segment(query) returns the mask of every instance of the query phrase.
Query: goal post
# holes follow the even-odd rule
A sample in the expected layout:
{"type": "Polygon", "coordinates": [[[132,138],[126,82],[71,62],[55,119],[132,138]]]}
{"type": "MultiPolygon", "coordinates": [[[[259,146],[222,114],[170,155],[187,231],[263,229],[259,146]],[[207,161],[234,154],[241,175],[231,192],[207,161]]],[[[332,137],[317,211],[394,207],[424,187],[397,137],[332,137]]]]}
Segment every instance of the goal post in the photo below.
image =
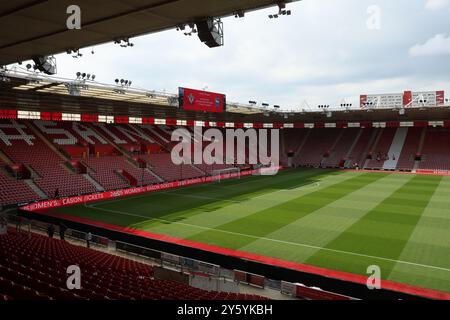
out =
{"type": "Polygon", "coordinates": [[[233,168],[229,168],[214,170],[212,172],[212,181],[215,182],[220,182],[224,179],[226,179],[235,178],[240,179],[241,175],[241,171],[240,168],[236,167],[231,167],[233,168]]]}

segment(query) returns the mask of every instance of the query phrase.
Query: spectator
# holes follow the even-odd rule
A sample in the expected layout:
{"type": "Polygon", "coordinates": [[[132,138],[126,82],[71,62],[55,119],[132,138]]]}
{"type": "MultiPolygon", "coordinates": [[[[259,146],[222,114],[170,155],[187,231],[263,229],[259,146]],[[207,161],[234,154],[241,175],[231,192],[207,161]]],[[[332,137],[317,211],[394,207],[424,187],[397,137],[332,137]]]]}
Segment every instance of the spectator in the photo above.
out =
{"type": "Polygon", "coordinates": [[[22,232],[21,231],[21,226],[23,222],[23,218],[21,216],[17,216],[16,231],[18,233],[22,232]]]}
{"type": "Polygon", "coordinates": [[[56,199],[59,198],[59,188],[56,188],[54,195],[55,200],[56,199]]]}
{"type": "Polygon", "coordinates": [[[49,224],[49,226],[47,228],[47,233],[49,238],[53,238],[55,230],[54,226],[52,225],[54,224],[49,224]]]}
{"type": "Polygon", "coordinates": [[[2,215],[0,215],[0,235],[2,234],[6,234],[7,232],[8,226],[8,222],[6,218],[2,215]]]}
{"type": "Polygon", "coordinates": [[[64,223],[60,223],[59,230],[60,235],[60,239],[64,241],[65,239],[65,234],[67,230],[67,228],[64,223]]]}
{"type": "Polygon", "coordinates": [[[92,235],[90,231],[86,234],[86,240],[87,248],[90,248],[90,243],[92,240],[92,235]]]}

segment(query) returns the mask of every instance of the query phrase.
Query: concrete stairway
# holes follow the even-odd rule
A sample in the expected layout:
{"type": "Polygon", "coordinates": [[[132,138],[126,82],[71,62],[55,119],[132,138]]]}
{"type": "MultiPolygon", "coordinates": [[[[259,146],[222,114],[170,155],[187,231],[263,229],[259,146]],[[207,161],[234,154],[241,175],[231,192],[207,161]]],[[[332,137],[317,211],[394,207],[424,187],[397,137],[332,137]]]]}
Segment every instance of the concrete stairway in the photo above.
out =
{"type": "Polygon", "coordinates": [[[94,179],[88,174],[85,174],[83,175],[85,179],[86,179],[95,187],[97,191],[105,191],[105,189],[94,179]]]}
{"type": "Polygon", "coordinates": [[[394,170],[397,166],[398,161],[400,157],[408,132],[408,128],[398,128],[396,131],[395,135],[388,153],[389,160],[386,160],[383,165],[383,169],[386,170],[394,170]]]}
{"type": "Polygon", "coordinates": [[[36,185],[32,179],[26,179],[28,180],[23,180],[40,198],[41,199],[47,199],[47,195],[36,185]]]}

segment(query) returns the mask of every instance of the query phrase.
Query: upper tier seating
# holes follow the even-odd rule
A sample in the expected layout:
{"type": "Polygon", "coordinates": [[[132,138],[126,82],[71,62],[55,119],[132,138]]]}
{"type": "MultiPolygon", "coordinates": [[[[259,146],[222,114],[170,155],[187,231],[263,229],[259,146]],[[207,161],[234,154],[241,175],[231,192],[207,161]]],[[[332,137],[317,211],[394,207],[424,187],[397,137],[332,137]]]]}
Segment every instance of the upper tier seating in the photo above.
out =
{"type": "Polygon", "coordinates": [[[116,256],[86,248],[73,245],[63,241],[32,233],[30,238],[27,234],[19,234],[11,229],[7,235],[0,235],[0,300],[46,300],[50,299],[59,300],[150,300],[163,299],[178,300],[233,300],[237,299],[252,300],[266,300],[262,297],[253,295],[228,293],[210,292],[194,288],[184,284],[166,280],[156,280],[152,279],[153,271],[151,266],[116,256]],[[81,272],[81,290],[68,290],[66,283],[68,276],[66,272],[69,265],[79,265],[81,272]]]}
{"type": "Polygon", "coordinates": [[[29,129],[24,122],[2,120],[0,125],[3,125],[0,132],[0,146],[3,152],[16,163],[27,165],[40,177],[34,177],[34,181],[47,196],[52,197],[58,188],[60,196],[67,195],[72,195],[88,193],[92,193],[96,191],[95,187],[81,175],[77,175],[71,172],[64,166],[65,160],[56,153],[29,129]],[[3,131],[7,136],[2,133],[3,131]]]}
{"type": "Polygon", "coordinates": [[[117,124],[112,124],[96,123],[92,125],[95,130],[102,134],[103,137],[108,140],[117,145],[121,146],[125,145],[148,144],[154,144],[155,140],[148,133],[143,131],[139,125],[117,124]]]}

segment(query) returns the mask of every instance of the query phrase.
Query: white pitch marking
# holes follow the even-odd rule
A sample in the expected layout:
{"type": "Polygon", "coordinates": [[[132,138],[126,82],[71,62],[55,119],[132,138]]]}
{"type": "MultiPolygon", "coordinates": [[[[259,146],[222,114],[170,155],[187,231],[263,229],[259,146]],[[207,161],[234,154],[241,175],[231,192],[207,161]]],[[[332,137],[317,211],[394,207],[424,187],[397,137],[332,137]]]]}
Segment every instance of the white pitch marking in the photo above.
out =
{"type": "Polygon", "coordinates": [[[119,211],[106,209],[91,206],[87,205],[92,209],[124,215],[138,217],[143,218],[149,220],[192,227],[209,231],[214,231],[234,235],[247,237],[252,238],[258,240],[262,240],[286,244],[314,249],[327,251],[344,254],[369,258],[381,260],[415,266],[434,269],[450,272],[450,269],[446,268],[422,264],[405,261],[397,260],[375,256],[340,250],[298,243],[280,240],[271,238],[261,237],[240,233],[212,228],[189,224],[181,222],[172,221],[158,218],[152,218],[145,216],[119,211]]]}

